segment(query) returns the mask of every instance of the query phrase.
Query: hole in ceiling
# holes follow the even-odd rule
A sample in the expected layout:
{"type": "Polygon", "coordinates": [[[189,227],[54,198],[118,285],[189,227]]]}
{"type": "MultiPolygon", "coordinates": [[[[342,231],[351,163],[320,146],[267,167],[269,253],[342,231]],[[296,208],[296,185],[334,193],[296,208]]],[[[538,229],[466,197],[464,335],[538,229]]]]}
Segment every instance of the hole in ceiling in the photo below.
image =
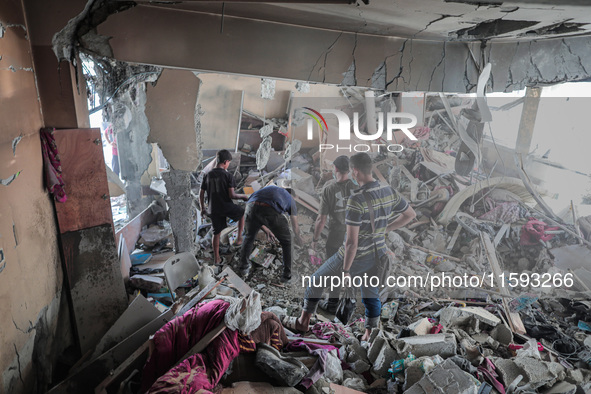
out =
{"type": "Polygon", "coordinates": [[[538,21],[533,21],[509,20],[497,19],[495,20],[483,22],[471,27],[459,30],[449,35],[455,35],[461,39],[472,39],[489,38],[505,34],[514,31],[525,29],[539,23],[538,21]]]}
{"type": "Polygon", "coordinates": [[[566,23],[564,22],[559,24],[543,27],[539,29],[527,31],[525,34],[526,36],[533,35],[557,35],[583,31],[582,26],[587,25],[583,23],[566,23]]]}

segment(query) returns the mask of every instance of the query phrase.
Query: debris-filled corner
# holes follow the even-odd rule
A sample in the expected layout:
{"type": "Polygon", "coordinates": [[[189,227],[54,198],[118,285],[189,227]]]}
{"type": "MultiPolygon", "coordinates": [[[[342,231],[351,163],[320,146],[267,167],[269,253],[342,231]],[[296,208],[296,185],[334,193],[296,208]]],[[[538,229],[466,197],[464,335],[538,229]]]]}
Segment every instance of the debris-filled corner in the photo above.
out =
{"type": "MultiPolygon", "coordinates": [[[[486,166],[479,150],[483,137],[482,111],[474,99],[427,96],[424,126],[411,128],[416,140],[401,138],[402,152],[371,151],[372,177],[398,191],[417,214],[410,224],[385,234],[388,251],[387,273],[391,281],[380,289],[381,312],[378,324],[364,340],[365,318],[359,292],[353,294],[345,320],[342,313],[319,308],[305,334],[285,324],[287,317],[301,314],[305,288],[299,279],[313,274],[327,259],[327,229],[317,227],[324,187],[331,184],[337,161],[317,147],[303,147],[298,139],[287,140],[288,119],[268,119],[245,112],[242,119],[244,130],[225,169],[233,178],[237,198],[247,197],[271,185],[288,186],[297,207],[300,244],[292,243],[292,280],[284,280],[284,248],[272,231],[259,230],[247,257],[251,267],[245,274],[241,254],[248,237],[242,240],[238,219],[216,233],[213,216],[200,211],[199,197],[208,173],[219,167],[215,156],[205,160],[202,170],[191,175],[194,250],[178,252],[167,209],[169,198],[164,187],[151,183],[159,197],[142,213],[117,230],[120,260],[131,304],[95,348],[71,369],[68,377],[51,392],[75,392],[91,386],[96,393],[248,392],[369,393],[583,393],[591,391],[591,272],[588,268],[591,239],[591,216],[578,217],[573,203],[558,215],[544,203],[540,192],[521,167],[522,176],[509,176],[496,169],[498,159],[486,166]]],[[[120,199],[114,206],[120,212],[120,199]]]]}

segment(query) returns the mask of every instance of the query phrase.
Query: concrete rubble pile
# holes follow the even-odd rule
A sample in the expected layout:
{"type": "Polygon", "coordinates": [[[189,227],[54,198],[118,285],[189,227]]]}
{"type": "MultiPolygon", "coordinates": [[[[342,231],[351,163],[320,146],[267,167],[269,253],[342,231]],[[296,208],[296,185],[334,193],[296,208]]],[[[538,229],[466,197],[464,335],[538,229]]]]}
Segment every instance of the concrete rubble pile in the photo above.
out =
{"type": "MultiPolygon", "coordinates": [[[[308,335],[303,337],[283,327],[290,344],[287,351],[260,344],[250,362],[236,357],[219,382],[222,386],[269,392],[282,388],[283,392],[329,393],[346,388],[360,392],[383,393],[591,393],[591,274],[583,267],[570,264],[582,254],[588,259],[587,239],[571,224],[533,208],[534,196],[515,178],[491,176],[493,172],[471,171],[469,176],[458,175],[457,164],[466,157],[449,153],[461,151],[463,142],[445,122],[429,120],[429,127],[415,128],[419,143],[405,143],[405,150],[397,155],[384,152],[373,153],[374,177],[398,190],[417,212],[416,220],[406,227],[386,234],[390,253],[389,277],[398,279],[381,290],[382,311],[379,328],[373,330],[368,341],[360,341],[365,326],[361,301],[348,325],[320,309],[308,335]],[[323,349],[294,351],[290,346],[301,341],[323,349]],[[530,279],[536,274],[548,274],[551,287],[540,284],[548,278],[530,279]],[[463,279],[445,283],[445,276],[463,279]]],[[[309,251],[322,188],[333,175],[321,167],[321,152],[291,143],[291,160],[286,161],[281,152],[270,152],[262,166],[260,154],[244,143],[229,170],[235,177],[239,192],[250,193],[283,178],[291,179],[304,246],[293,248],[293,276],[298,279],[315,272],[319,264],[311,255],[325,261],[329,256],[323,256],[325,236],[316,251],[309,251]]],[[[261,313],[270,312],[279,317],[300,315],[304,289],[301,283],[280,284],[283,257],[280,245],[260,231],[250,258],[254,269],[244,285],[259,296],[261,313]]],[[[187,290],[196,285],[204,296],[229,300],[241,297],[239,286],[219,285],[228,269],[238,273],[240,248],[232,245],[237,236],[237,223],[231,223],[221,234],[220,251],[225,260],[222,265],[213,265],[211,224],[197,219],[195,229],[198,260],[203,270],[186,284],[187,290]]],[[[134,279],[144,266],[147,274],[158,277],[159,272],[149,272],[149,265],[133,266],[131,285],[153,299],[170,292],[163,281],[134,279]]],[[[143,248],[171,245],[166,223],[146,229],[141,238],[143,248]]],[[[176,290],[180,299],[163,302],[162,310],[183,311],[183,291],[176,290]]],[[[196,194],[202,177],[196,176],[196,194]]]]}

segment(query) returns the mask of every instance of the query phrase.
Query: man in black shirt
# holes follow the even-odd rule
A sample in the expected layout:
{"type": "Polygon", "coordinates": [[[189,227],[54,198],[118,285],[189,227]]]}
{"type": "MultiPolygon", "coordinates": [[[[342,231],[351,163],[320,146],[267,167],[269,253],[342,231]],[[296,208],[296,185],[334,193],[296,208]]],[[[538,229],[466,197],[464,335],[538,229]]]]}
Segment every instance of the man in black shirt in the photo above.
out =
{"type": "Polygon", "coordinates": [[[248,200],[248,196],[244,194],[236,194],[234,190],[236,186],[234,178],[227,170],[233,157],[229,151],[224,149],[217,152],[217,166],[204,176],[199,198],[202,213],[207,214],[211,220],[214,234],[213,241],[214,258],[215,264],[219,264],[223,262],[219,255],[219,249],[220,233],[227,226],[226,219],[229,218],[238,222],[238,237],[234,245],[238,246],[242,244],[242,234],[244,226],[244,209],[233,203],[232,199],[237,199],[248,200]],[[204,198],[206,191],[208,196],[208,210],[205,209],[204,198]]]}

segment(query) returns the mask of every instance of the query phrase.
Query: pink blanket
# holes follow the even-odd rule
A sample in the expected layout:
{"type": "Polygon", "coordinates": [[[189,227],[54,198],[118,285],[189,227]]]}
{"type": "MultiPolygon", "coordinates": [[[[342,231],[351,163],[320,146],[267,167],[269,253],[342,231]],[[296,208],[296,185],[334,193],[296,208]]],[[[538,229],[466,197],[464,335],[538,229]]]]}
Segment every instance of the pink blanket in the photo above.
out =
{"type": "Polygon", "coordinates": [[[194,393],[201,389],[211,390],[215,387],[233,359],[239,354],[238,332],[226,329],[214,339],[202,353],[191,356],[175,367],[169,369],[205,335],[224,321],[224,316],[229,304],[220,300],[214,300],[200,307],[195,307],[182,316],[169,322],[154,335],[155,350],[147,361],[143,371],[141,392],[158,393],[194,393]]]}

